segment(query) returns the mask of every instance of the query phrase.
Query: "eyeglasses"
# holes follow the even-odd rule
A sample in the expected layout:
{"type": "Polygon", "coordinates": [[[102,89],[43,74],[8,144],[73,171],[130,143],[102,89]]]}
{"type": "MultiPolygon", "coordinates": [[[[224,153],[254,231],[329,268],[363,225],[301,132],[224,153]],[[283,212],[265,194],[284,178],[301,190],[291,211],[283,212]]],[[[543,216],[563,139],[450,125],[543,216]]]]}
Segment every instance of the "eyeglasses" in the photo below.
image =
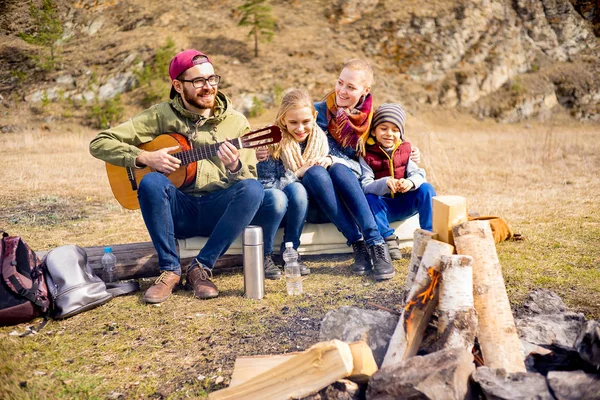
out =
{"type": "Polygon", "coordinates": [[[203,88],[207,81],[211,86],[215,86],[219,84],[221,79],[221,76],[217,75],[212,75],[207,78],[200,77],[189,80],[182,79],[178,79],[179,81],[184,82],[191,82],[195,89],[196,88],[203,88]]]}

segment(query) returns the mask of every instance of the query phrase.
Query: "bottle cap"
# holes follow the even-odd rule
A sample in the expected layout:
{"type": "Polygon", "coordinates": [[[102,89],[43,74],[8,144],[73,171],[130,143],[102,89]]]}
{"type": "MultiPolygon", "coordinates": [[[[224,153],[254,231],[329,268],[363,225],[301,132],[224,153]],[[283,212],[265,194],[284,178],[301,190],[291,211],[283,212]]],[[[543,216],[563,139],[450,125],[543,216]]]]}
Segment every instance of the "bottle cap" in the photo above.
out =
{"type": "Polygon", "coordinates": [[[293,242],[286,242],[285,245],[286,248],[293,248],[293,242]]]}
{"type": "Polygon", "coordinates": [[[112,248],[109,246],[105,247],[104,248],[104,253],[108,253],[112,252],[112,248]]]}

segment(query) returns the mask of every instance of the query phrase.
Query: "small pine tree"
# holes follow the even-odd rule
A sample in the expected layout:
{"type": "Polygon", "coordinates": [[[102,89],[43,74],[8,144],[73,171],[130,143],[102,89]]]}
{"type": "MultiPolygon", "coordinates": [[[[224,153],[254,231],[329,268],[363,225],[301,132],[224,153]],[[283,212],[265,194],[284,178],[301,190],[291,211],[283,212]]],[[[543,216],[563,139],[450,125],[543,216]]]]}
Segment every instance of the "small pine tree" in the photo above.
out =
{"type": "Polygon", "coordinates": [[[42,7],[37,6],[32,2],[30,3],[29,14],[32,19],[35,30],[32,34],[21,32],[18,36],[28,43],[38,45],[49,48],[50,54],[48,61],[44,66],[44,70],[54,69],[56,60],[55,47],[55,43],[63,36],[63,25],[57,15],[56,6],[52,0],[42,0],[42,7]]]}
{"type": "Polygon", "coordinates": [[[250,37],[254,37],[254,51],[255,57],[258,57],[258,45],[259,37],[263,38],[267,41],[271,40],[274,34],[275,20],[271,15],[271,7],[265,4],[267,0],[248,0],[236,9],[241,13],[242,17],[238,24],[240,26],[250,26],[251,29],[248,35],[250,37]]]}

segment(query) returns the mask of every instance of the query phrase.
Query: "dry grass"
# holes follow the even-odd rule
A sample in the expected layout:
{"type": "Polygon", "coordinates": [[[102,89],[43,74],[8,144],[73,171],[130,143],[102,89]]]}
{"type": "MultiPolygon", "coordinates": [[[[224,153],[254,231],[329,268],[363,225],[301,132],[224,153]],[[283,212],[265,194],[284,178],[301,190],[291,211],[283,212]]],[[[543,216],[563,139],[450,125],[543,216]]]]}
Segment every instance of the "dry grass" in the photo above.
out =
{"type": "MultiPolygon", "coordinates": [[[[140,294],[114,299],[109,304],[64,321],[53,321],[40,334],[22,339],[8,334],[25,326],[0,328],[0,398],[197,398],[228,383],[236,355],[279,353],[306,348],[318,340],[319,323],[326,312],[346,304],[369,308],[368,301],[399,310],[407,260],[396,261],[397,278],[377,285],[367,279],[350,276],[346,270],[351,258],[339,256],[320,259],[310,263],[313,273],[305,282],[305,294],[297,299],[286,296],[283,282],[267,282],[267,297],[262,301],[250,301],[242,298],[243,278],[239,273],[217,275],[216,282],[223,295],[207,302],[196,301],[188,292],[179,291],[160,307],[143,305],[140,294]],[[217,377],[226,378],[216,385],[217,377]]],[[[406,136],[423,150],[423,164],[438,193],[467,196],[471,212],[503,216],[526,241],[500,243],[498,251],[511,301],[516,308],[531,289],[545,287],[556,291],[572,308],[595,318],[600,317],[600,223],[599,196],[600,146],[598,126],[577,124],[557,118],[553,122],[510,125],[498,125],[438,111],[409,118],[406,136]]],[[[95,132],[79,127],[53,125],[52,132],[37,127],[16,133],[0,134],[0,158],[4,167],[0,179],[0,227],[23,237],[38,251],[69,243],[85,246],[149,240],[139,212],[122,210],[112,197],[102,163],[89,156],[87,146],[95,132]]],[[[254,127],[268,123],[271,113],[252,123],[254,127]]]]}

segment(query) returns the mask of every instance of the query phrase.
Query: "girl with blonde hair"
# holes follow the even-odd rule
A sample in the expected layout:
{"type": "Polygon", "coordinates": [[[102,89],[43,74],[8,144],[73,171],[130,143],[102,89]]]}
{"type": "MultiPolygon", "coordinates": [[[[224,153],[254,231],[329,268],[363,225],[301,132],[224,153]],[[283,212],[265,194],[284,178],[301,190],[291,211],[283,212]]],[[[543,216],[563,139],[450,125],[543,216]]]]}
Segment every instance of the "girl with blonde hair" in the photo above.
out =
{"type": "MultiPolygon", "coordinates": [[[[278,206],[288,208],[281,224],[284,228],[284,238],[279,251],[283,252],[285,242],[292,242],[296,250],[300,244],[300,236],[306,220],[309,201],[306,191],[301,182],[303,177],[307,170],[316,165],[323,166],[330,162],[328,155],[329,150],[325,133],[316,124],[316,114],[311,97],[303,90],[293,89],[284,96],[276,118],[276,124],[280,127],[283,140],[267,149],[257,151],[257,158],[262,161],[257,164],[258,178],[265,188],[265,201],[274,201],[278,206]]],[[[270,279],[277,279],[283,275],[275,265],[272,256],[275,232],[264,232],[265,260],[265,276],[270,279]]],[[[310,271],[300,259],[301,273],[306,276],[310,271]]]]}

